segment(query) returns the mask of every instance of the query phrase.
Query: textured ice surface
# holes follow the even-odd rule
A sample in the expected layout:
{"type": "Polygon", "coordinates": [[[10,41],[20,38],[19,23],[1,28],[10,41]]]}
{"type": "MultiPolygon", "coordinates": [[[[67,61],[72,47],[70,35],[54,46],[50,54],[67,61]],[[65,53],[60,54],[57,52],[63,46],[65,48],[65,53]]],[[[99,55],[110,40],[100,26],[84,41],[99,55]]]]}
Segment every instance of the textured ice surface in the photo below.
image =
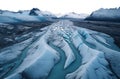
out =
{"type": "MultiPolygon", "coordinates": [[[[48,44],[51,43],[57,47],[64,51],[66,59],[65,63],[64,64],[64,69],[69,68],[69,64],[70,66],[76,59],[74,55],[73,49],[71,48],[70,44],[73,44],[79,53],[79,54],[82,58],[82,61],[80,66],[73,72],[66,73],[65,79],[118,79],[119,76],[120,78],[120,53],[114,44],[114,41],[110,36],[103,33],[98,32],[89,30],[87,29],[74,26],[72,22],[67,20],[62,20],[60,21],[42,29],[46,31],[45,33],[33,42],[27,47],[23,50],[22,49],[24,47],[24,43],[23,45],[16,44],[17,46],[15,46],[14,45],[3,50],[2,51],[0,54],[0,63],[3,64],[4,64],[3,60],[8,64],[9,60],[15,59],[18,53],[19,52],[10,52],[9,51],[14,49],[14,51],[22,50],[22,53],[26,53],[22,55],[21,55],[20,59],[22,59],[22,62],[14,69],[10,73],[6,71],[6,72],[3,73],[8,73],[6,79],[19,79],[23,78],[32,79],[46,79],[50,72],[57,63],[60,63],[57,61],[60,61],[60,56],[59,51],[57,51],[48,44]],[[17,47],[18,46],[20,46],[20,47],[21,48],[17,47]],[[13,55],[12,53],[13,53],[15,54],[13,55]],[[5,59],[4,57],[5,55],[5,59]]],[[[3,66],[2,68],[1,66],[1,70],[5,68],[7,66],[3,66]]],[[[29,44],[25,43],[25,47],[26,46],[29,44]]],[[[55,74],[59,74],[58,72],[55,72],[55,74]]]]}

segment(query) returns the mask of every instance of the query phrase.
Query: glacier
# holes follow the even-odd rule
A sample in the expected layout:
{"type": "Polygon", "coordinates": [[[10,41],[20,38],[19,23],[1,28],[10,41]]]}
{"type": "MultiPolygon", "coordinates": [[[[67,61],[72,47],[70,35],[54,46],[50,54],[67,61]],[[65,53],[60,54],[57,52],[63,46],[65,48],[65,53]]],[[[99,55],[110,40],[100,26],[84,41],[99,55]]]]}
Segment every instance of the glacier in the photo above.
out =
{"type": "Polygon", "coordinates": [[[26,40],[7,47],[0,50],[0,78],[9,79],[119,79],[120,77],[120,50],[114,43],[114,42],[113,38],[106,34],[100,32],[94,31],[80,27],[74,26],[73,22],[72,22],[68,20],[61,20],[59,21],[54,23],[46,27],[42,28],[42,31],[38,31],[38,33],[33,33],[34,36],[33,36],[26,40]],[[35,35],[38,38],[34,38],[35,35]]]}

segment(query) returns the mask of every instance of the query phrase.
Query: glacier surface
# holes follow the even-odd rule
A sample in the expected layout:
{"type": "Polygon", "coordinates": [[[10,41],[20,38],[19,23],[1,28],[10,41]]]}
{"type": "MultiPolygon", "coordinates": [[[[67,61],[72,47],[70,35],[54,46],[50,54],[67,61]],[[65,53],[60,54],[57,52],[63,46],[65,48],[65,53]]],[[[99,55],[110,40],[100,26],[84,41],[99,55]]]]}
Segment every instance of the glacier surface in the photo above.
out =
{"type": "Polygon", "coordinates": [[[39,32],[36,39],[33,40],[34,36],[28,39],[27,40],[13,45],[5,48],[0,51],[0,78],[11,79],[55,79],[55,78],[59,79],[60,79],[59,74],[61,74],[60,71],[56,71],[50,72],[53,70],[55,70],[55,68],[60,68],[55,66],[61,62],[61,58],[62,54],[60,53],[64,53],[64,57],[62,61],[66,61],[60,66],[63,66],[63,71],[62,69],[64,75],[63,79],[119,79],[120,77],[120,54],[119,50],[114,43],[114,40],[109,35],[102,33],[94,31],[79,27],[75,26],[74,26],[72,22],[68,20],[62,20],[46,27],[41,30],[44,30],[44,33],[39,32]],[[56,48],[57,48],[63,51],[64,52],[61,52],[55,49],[56,48]],[[54,78],[52,78],[48,76],[52,76],[50,75],[57,76],[54,78]],[[78,59],[76,55],[80,55],[78,59]],[[52,44],[55,48],[54,48],[50,45],[52,44]],[[76,66],[76,69],[73,68],[76,66]],[[49,74],[52,73],[54,74],[49,74]]]}

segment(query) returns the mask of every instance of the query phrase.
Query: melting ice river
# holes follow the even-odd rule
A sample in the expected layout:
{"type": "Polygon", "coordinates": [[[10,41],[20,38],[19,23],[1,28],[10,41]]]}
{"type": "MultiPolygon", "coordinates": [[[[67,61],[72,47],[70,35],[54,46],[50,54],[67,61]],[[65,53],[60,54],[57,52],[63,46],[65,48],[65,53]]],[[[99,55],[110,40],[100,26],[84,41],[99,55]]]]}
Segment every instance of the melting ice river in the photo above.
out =
{"type": "Polygon", "coordinates": [[[63,50],[55,46],[51,43],[49,45],[54,49],[60,53],[60,59],[58,63],[54,66],[47,78],[48,79],[65,79],[65,76],[69,73],[74,72],[78,67],[79,69],[79,67],[81,64],[81,57],[78,51],[72,43],[71,41],[70,43],[67,44],[69,44],[71,48],[74,53],[75,57],[76,58],[74,62],[73,62],[65,69],[64,70],[64,66],[66,59],[66,58],[65,54],[63,50]]]}
{"type": "Polygon", "coordinates": [[[72,22],[67,20],[62,20],[47,27],[43,28],[43,33],[37,36],[37,38],[33,40],[34,36],[29,39],[14,45],[1,50],[0,57],[0,77],[1,79],[5,78],[8,79],[119,79],[120,75],[120,65],[117,63],[120,63],[120,52],[115,49],[118,49],[116,45],[114,45],[114,40],[109,35],[93,31],[87,29],[81,28],[74,26],[72,22]]]}

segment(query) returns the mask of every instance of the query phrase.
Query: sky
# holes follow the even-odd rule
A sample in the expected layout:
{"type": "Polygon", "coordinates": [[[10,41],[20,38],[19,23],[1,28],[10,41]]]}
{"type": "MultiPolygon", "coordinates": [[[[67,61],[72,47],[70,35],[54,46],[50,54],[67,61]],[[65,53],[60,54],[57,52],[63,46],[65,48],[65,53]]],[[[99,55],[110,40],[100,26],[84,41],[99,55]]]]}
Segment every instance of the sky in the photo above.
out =
{"type": "Polygon", "coordinates": [[[38,8],[43,11],[49,11],[56,14],[61,13],[63,14],[71,12],[81,13],[85,13],[90,14],[91,12],[96,10],[100,8],[113,8],[118,7],[116,8],[120,7],[120,0],[0,0],[0,9],[5,10],[15,11],[22,10],[29,10],[33,8],[38,8]]]}

